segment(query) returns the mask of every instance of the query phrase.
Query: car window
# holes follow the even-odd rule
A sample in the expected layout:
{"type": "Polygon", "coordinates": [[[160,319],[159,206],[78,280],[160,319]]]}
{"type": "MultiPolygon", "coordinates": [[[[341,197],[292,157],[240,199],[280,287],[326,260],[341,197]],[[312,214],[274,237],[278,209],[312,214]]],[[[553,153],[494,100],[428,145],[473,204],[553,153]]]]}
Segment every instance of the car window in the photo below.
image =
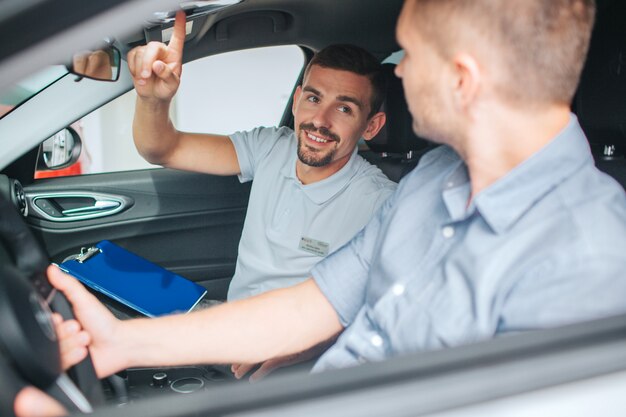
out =
{"type": "Polygon", "coordinates": [[[34,74],[14,85],[6,91],[0,94],[0,119],[12,110],[32,97],[63,76],[67,74],[67,70],[64,66],[56,65],[44,69],[34,74]]]}
{"type": "MultiPolygon", "coordinates": [[[[279,46],[253,49],[222,54],[194,61],[184,65],[180,88],[171,105],[171,117],[177,128],[184,131],[226,134],[259,126],[273,126],[279,124],[304,63],[304,54],[298,46],[279,46]]],[[[92,112],[71,125],[81,136],[83,147],[79,161],[72,166],[54,171],[36,171],[35,178],[133,170],[155,167],[144,160],[135,149],[132,137],[132,124],[136,95],[132,90],[92,112]]]]}

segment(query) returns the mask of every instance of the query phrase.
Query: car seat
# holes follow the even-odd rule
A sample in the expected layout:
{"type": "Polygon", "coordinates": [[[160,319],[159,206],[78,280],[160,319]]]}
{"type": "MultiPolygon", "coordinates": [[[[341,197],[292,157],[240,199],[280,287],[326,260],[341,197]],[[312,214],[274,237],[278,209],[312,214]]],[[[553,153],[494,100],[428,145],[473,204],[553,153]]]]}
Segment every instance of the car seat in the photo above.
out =
{"type": "Polygon", "coordinates": [[[589,52],[578,90],[574,99],[572,108],[577,115],[581,125],[589,140],[597,167],[613,177],[626,189],[626,63],[626,26],[623,22],[626,18],[626,3],[620,0],[606,0],[598,3],[598,9],[596,23],[592,36],[589,52]]]}
{"type": "Polygon", "coordinates": [[[371,163],[376,165],[392,180],[397,182],[417,165],[419,159],[425,152],[437,146],[415,135],[412,129],[412,120],[407,106],[401,81],[394,73],[395,64],[383,64],[383,69],[387,82],[387,92],[381,110],[386,112],[387,116],[386,124],[376,136],[367,142],[367,149],[360,154],[371,163]]]}

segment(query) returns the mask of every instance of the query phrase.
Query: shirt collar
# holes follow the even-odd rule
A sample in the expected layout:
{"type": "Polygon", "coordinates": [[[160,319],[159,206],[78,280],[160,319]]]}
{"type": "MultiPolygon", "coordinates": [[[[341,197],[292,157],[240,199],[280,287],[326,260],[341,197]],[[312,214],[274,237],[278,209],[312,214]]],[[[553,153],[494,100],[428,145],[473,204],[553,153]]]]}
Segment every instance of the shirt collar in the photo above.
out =
{"type": "Polygon", "coordinates": [[[582,165],[593,162],[588,143],[575,115],[571,114],[569,124],[546,145],[536,153],[476,196],[469,207],[465,207],[471,191],[466,165],[460,161],[458,165],[446,179],[443,185],[443,198],[452,221],[464,220],[477,210],[493,230],[497,233],[503,232],[515,223],[535,202],[539,200],[550,190],[580,169],[582,165]]]}
{"type": "Polygon", "coordinates": [[[569,124],[544,147],[532,156],[482,192],[477,196],[474,203],[477,209],[493,230],[497,233],[504,231],[514,224],[526,211],[552,189],[581,168],[584,164],[593,164],[593,160],[588,143],[575,115],[571,114],[569,124]]]}
{"type": "Polygon", "coordinates": [[[358,149],[355,148],[347,163],[338,171],[329,177],[311,184],[305,185],[301,183],[296,174],[297,148],[297,141],[294,136],[291,154],[287,163],[281,168],[281,174],[285,177],[293,180],[296,185],[301,189],[308,198],[316,204],[321,205],[333,197],[348,185],[351,179],[356,173],[358,166],[356,162],[358,149]]]}

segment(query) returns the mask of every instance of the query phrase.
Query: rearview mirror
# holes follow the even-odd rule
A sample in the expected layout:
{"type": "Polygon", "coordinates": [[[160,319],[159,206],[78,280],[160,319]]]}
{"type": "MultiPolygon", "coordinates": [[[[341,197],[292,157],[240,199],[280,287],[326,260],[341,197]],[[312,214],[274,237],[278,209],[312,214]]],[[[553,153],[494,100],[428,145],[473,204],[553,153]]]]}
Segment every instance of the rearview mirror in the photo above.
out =
{"type": "Polygon", "coordinates": [[[80,155],[82,147],[82,143],[78,134],[73,128],[67,127],[44,141],[40,147],[39,156],[37,166],[37,170],[52,170],[64,168],[76,162],[80,155]]]}
{"type": "Polygon", "coordinates": [[[111,45],[101,49],[81,51],[73,55],[72,59],[72,63],[68,70],[77,76],[103,81],[115,81],[119,78],[120,72],[121,52],[116,48],[111,45]]]}

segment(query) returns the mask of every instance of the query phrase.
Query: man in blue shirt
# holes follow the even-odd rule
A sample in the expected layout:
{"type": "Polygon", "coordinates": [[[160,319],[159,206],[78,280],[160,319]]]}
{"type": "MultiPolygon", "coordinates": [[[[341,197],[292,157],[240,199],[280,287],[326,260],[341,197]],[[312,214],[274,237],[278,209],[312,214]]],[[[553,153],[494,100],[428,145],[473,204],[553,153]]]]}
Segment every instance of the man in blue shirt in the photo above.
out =
{"type": "MultiPolygon", "coordinates": [[[[129,367],[224,362],[254,363],[304,350],[339,333],[339,339],[317,362],[318,371],[384,359],[398,354],[454,346],[507,333],[543,328],[626,312],[626,197],[621,186],[595,168],[586,140],[569,108],[586,54],[594,16],[592,0],[471,0],[406,0],[398,23],[397,36],[406,53],[396,72],[402,79],[416,132],[444,145],[426,156],[360,234],[313,269],[313,278],[300,284],[189,315],[119,322],[73,279],[53,268],[49,270],[50,281],[68,296],[84,329],[91,337],[89,348],[100,377],[129,367]],[[171,336],[157,344],[152,343],[164,332],[171,336]]],[[[79,330],[63,338],[65,352],[85,352],[79,330]]]]}

